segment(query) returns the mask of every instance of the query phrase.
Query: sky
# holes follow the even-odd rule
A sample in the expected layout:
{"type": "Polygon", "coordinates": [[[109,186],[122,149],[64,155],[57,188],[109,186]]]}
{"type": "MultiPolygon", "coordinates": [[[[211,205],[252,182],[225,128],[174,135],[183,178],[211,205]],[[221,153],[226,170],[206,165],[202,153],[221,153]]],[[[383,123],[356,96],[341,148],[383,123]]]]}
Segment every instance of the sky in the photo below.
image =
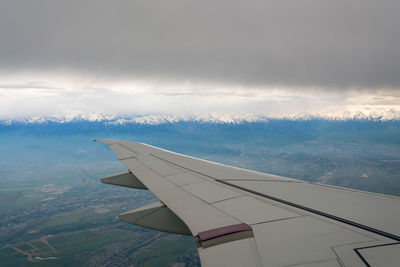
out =
{"type": "Polygon", "coordinates": [[[340,114],[344,112],[400,112],[400,15],[400,2],[396,0],[339,0],[335,1],[311,0],[236,1],[230,0],[209,1],[173,0],[168,1],[106,0],[69,1],[47,0],[1,0],[0,5],[0,119],[7,119],[37,116],[74,116],[78,114],[109,116],[117,114],[159,114],[204,116],[208,114],[223,114],[277,116],[290,116],[298,114],[340,114]]]}

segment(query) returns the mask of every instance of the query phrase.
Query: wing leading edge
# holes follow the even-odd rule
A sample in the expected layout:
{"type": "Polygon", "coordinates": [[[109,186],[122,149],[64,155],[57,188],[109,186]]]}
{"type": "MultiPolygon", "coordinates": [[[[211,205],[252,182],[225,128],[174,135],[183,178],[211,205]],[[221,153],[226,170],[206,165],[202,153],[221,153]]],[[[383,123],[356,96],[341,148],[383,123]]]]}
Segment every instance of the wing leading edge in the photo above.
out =
{"type": "Polygon", "coordinates": [[[400,202],[399,198],[322,185],[308,183],[296,180],[223,165],[190,157],[140,143],[110,140],[95,140],[107,144],[128,170],[102,179],[106,183],[150,190],[162,201],[119,216],[121,220],[150,228],[173,233],[192,235],[197,246],[202,266],[389,266],[400,261],[400,202]]]}

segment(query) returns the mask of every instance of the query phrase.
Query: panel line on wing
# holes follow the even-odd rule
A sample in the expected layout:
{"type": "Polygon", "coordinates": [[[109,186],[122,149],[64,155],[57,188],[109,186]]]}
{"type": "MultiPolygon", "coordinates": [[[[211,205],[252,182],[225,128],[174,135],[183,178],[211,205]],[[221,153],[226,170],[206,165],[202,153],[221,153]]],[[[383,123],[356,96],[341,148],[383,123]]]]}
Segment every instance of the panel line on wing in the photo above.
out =
{"type": "Polygon", "coordinates": [[[136,154],[141,154],[137,152],[127,146],[122,143],[118,143],[120,146],[136,154]]]}
{"type": "Polygon", "coordinates": [[[288,183],[304,183],[303,181],[287,180],[278,180],[264,179],[266,180],[260,179],[223,179],[223,181],[235,181],[239,182],[242,181],[246,182],[250,181],[255,182],[271,182],[288,183]]]}
{"type": "MultiPolygon", "coordinates": [[[[375,245],[367,246],[356,248],[353,249],[355,252],[366,265],[368,267],[372,266],[371,265],[366,258],[364,254],[363,256],[361,250],[375,249],[378,248],[396,245],[400,245],[400,242],[395,242],[397,243],[391,243],[375,245]]],[[[385,260],[385,258],[380,257],[375,253],[373,253],[373,257],[381,263],[383,264],[385,260]],[[378,260],[377,258],[378,256],[378,260]]],[[[400,258],[398,253],[397,254],[394,259],[397,263],[400,258]],[[397,259],[396,257],[397,255],[397,259]]],[[[399,247],[396,252],[399,252],[400,252],[400,251],[399,247]]],[[[372,265],[375,266],[375,264],[372,265]]]]}
{"type": "Polygon", "coordinates": [[[297,213],[256,199],[252,197],[247,196],[243,196],[237,198],[221,201],[217,203],[213,203],[213,206],[222,211],[226,213],[247,224],[251,225],[266,222],[275,221],[281,219],[285,219],[299,217],[303,215],[297,213]]]}
{"type": "Polygon", "coordinates": [[[214,180],[217,180],[217,178],[211,176],[194,170],[180,165],[170,161],[162,158],[154,154],[151,154],[152,156],[161,160],[169,163],[192,172],[208,177],[214,180]]]}
{"type": "Polygon", "coordinates": [[[216,204],[227,201],[240,198],[244,196],[241,195],[237,195],[239,196],[234,196],[230,198],[223,199],[218,201],[213,202],[212,204],[215,208],[215,204],[216,204]]]}
{"type": "Polygon", "coordinates": [[[330,214],[317,210],[304,206],[282,199],[261,193],[254,190],[250,189],[234,184],[221,180],[216,179],[216,181],[241,190],[269,199],[291,206],[322,216],[344,223],[382,236],[398,241],[400,241],[400,237],[396,235],[379,230],[356,222],[352,221],[330,214]]]}
{"type": "Polygon", "coordinates": [[[160,161],[157,157],[157,159],[152,156],[152,155],[148,155],[144,156],[140,156],[136,158],[148,168],[152,170],[161,176],[166,177],[166,176],[175,175],[182,173],[182,169],[175,167],[177,166],[172,166],[166,162],[164,161],[160,161]]]}
{"type": "Polygon", "coordinates": [[[258,192],[235,184],[229,182],[224,180],[218,179],[209,175],[191,169],[162,158],[158,156],[153,153],[149,154],[158,159],[187,170],[213,179],[214,180],[221,183],[244,191],[275,201],[304,210],[309,212],[329,218],[355,227],[377,234],[400,242],[400,237],[396,235],[386,232],[352,221],[330,214],[301,205],[288,201],[258,192]]]}

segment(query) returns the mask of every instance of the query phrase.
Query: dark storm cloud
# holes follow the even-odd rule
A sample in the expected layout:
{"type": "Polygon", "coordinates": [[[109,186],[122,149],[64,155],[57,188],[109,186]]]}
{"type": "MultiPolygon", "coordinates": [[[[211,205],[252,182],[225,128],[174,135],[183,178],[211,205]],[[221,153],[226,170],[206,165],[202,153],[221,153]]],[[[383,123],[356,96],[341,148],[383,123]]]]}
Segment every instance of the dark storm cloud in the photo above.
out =
{"type": "Polygon", "coordinates": [[[262,1],[205,0],[201,1],[175,0],[164,1],[106,0],[87,1],[27,0],[1,0],[0,5],[0,72],[29,71],[62,71],[114,77],[155,78],[246,84],[292,86],[311,86],[341,88],[355,88],[400,87],[400,0],[370,0],[290,0],[262,1]]]}

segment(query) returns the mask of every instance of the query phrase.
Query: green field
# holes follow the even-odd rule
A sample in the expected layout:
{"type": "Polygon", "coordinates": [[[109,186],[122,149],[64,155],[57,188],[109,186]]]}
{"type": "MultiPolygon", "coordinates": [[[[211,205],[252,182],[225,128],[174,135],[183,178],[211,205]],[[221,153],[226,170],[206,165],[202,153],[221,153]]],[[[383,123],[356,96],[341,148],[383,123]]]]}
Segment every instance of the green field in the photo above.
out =
{"type": "MultiPolygon", "coordinates": [[[[196,247],[194,242],[191,237],[180,237],[178,238],[169,238],[161,239],[155,242],[151,247],[141,250],[137,253],[131,254],[132,261],[136,262],[137,266],[149,267],[166,266],[171,266],[172,263],[179,262],[185,262],[185,255],[192,255],[196,254],[196,247]]],[[[190,258],[190,263],[192,260],[190,258]]]]}

